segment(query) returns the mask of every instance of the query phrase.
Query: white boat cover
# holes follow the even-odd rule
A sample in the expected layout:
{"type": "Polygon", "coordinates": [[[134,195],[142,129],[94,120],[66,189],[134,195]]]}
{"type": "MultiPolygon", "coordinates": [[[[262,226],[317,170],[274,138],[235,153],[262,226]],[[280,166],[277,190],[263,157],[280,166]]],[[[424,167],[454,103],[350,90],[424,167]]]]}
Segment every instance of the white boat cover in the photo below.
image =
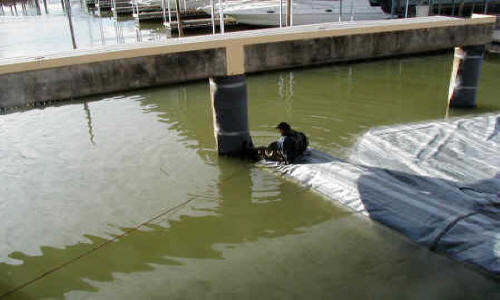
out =
{"type": "Polygon", "coordinates": [[[272,165],[279,171],[331,199],[367,216],[404,234],[414,241],[435,251],[446,254],[459,261],[479,266],[497,277],[500,273],[500,114],[489,114],[470,118],[430,122],[372,129],[361,137],[353,149],[348,161],[337,159],[327,154],[311,149],[296,164],[290,165],[272,165]]]}

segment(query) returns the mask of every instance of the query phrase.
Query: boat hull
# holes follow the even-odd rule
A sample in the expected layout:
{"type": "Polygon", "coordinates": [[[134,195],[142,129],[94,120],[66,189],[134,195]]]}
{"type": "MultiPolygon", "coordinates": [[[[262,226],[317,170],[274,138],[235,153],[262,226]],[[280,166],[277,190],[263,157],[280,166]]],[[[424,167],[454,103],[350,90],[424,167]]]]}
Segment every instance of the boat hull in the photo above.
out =
{"type": "MultiPolygon", "coordinates": [[[[250,14],[230,12],[226,13],[226,15],[233,17],[238,23],[250,25],[263,26],[279,26],[279,14],[250,14]]],[[[331,14],[293,14],[293,25],[302,25],[335,22],[339,21],[339,13],[333,13],[331,14]]],[[[386,19],[390,17],[382,13],[379,14],[375,13],[367,13],[363,14],[359,13],[354,15],[352,19],[350,14],[343,14],[342,21],[358,20],[369,20],[386,19]]],[[[283,26],[285,23],[285,15],[282,18],[283,26]]]]}
{"type": "MultiPolygon", "coordinates": [[[[279,2],[261,2],[242,5],[230,6],[224,9],[224,14],[235,19],[238,23],[257,26],[280,26],[280,9],[279,2]]],[[[340,1],[315,1],[308,3],[306,2],[294,3],[292,13],[292,25],[302,25],[335,22],[340,21],[340,1]]],[[[390,17],[387,13],[383,12],[380,7],[371,7],[368,0],[353,0],[349,1],[343,1],[341,21],[386,19],[390,17]]],[[[285,25],[286,4],[282,8],[282,21],[285,25]]],[[[208,14],[212,13],[209,6],[202,8],[208,14]]]]}

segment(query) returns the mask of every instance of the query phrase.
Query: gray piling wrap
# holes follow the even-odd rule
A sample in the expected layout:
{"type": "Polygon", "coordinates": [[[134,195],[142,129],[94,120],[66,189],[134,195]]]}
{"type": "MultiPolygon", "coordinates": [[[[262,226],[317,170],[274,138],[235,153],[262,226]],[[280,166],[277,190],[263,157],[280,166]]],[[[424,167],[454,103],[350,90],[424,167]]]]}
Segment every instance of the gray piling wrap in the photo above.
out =
{"type": "Polygon", "coordinates": [[[249,148],[253,147],[252,139],[249,132],[248,121],[247,96],[246,79],[245,75],[239,75],[235,76],[227,76],[210,78],[210,92],[212,104],[214,125],[214,131],[218,152],[220,155],[236,155],[243,154],[249,148]]]}

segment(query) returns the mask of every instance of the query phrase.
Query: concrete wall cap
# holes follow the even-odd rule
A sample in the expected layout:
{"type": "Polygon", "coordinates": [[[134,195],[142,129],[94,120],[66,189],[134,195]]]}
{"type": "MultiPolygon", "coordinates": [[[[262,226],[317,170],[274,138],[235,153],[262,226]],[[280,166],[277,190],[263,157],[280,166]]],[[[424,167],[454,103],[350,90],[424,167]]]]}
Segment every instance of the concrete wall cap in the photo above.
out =
{"type": "MultiPolygon", "coordinates": [[[[5,74],[82,64],[138,57],[220,48],[229,49],[240,49],[245,45],[330,37],[349,35],[368,34],[372,33],[411,30],[444,27],[489,24],[493,24],[497,21],[495,16],[474,14],[470,19],[437,16],[403,19],[327,23],[237,32],[213,35],[190,37],[169,40],[161,42],[150,42],[121,45],[116,45],[92,49],[84,49],[55,53],[48,53],[40,56],[22,57],[0,59],[0,75],[5,74]]],[[[241,67],[238,62],[234,62],[238,71],[241,67]]],[[[240,56],[234,59],[240,60],[240,56]]]]}

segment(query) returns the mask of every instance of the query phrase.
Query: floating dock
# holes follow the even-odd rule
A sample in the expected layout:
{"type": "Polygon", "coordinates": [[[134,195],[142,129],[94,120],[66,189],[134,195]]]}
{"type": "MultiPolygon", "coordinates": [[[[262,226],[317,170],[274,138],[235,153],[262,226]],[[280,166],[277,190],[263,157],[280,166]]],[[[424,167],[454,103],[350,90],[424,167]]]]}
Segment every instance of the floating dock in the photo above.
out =
{"type": "Polygon", "coordinates": [[[441,15],[452,16],[469,17],[473,14],[477,13],[484,14],[490,14],[497,13],[500,9],[500,2],[496,1],[480,0],[430,0],[426,1],[416,0],[369,0],[371,6],[380,6],[385,12],[390,14],[391,12],[400,17],[405,17],[406,13],[410,16],[418,16],[420,11],[430,15],[441,15]],[[408,3],[408,12],[406,12],[406,6],[408,3]],[[392,9],[391,5],[394,5],[394,9],[392,9]]]}
{"type": "Polygon", "coordinates": [[[111,10],[115,18],[119,16],[128,16],[132,15],[133,11],[132,1],[128,0],[112,0],[111,5],[111,10]]]}
{"type": "MultiPolygon", "coordinates": [[[[153,21],[164,21],[168,19],[168,11],[167,7],[163,8],[160,4],[152,4],[140,2],[136,0],[132,0],[131,4],[133,9],[132,15],[138,22],[153,21]]],[[[207,14],[201,10],[193,9],[180,9],[181,16],[185,19],[206,18],[207,14]]],[[[177,12],[173,7],[170,12],[171,18],[175,18],[177,12]]]]}
{"type": "Polygon", "coordinates": [[[110,11],[111,9],[111,0],[95,0],[95,7],[100,11],[110,11]]]}
{"type": "MultiPolygon", "coordinates": [[[[212,22],[211,18],[196,18],[192,19],[182,19],[182,26],[184,30],[208,28],[212,26],[212,22]]],[[[166,28],[172,32],[178,31],[178,26],[177,21],[168,22],[168,21],[164,23],[166,28]]],[[[230,17],[224,17],[224,26],[232,26],[237,25],[236,20],[230,17]]],[[[219,18],[215,18],[215,24],[218,29],[220,22],[219,18]]]]}
{"type": "Polygon", "coordinates": [[[97,1],[95,0],[85,0],[86,6],[90,8],[95,8],[96,4],[97,1]]]}

